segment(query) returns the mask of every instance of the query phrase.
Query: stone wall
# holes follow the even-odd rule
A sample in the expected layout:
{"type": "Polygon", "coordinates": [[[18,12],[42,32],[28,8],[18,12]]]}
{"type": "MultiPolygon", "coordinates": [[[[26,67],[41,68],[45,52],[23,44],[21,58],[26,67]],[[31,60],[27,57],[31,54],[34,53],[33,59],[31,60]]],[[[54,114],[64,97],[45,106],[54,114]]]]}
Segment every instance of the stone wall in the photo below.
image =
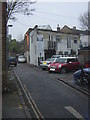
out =
{"type": "Polygon", "coordinates": [[[81,65],[83,65],[87,59],[90,59],[90,50],[80,50],[79,53],[79,55],[78,55],[81,65]]]}

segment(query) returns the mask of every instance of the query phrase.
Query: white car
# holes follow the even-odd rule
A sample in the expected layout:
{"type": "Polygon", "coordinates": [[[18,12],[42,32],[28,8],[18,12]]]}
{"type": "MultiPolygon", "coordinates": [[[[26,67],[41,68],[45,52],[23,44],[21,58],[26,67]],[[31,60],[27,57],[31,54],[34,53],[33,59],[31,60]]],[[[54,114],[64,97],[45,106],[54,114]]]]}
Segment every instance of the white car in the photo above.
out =
{"type": "Polygon", "coordinates": [[[58,58],[62,57],[62,55],[54,55],[50,58],[58,58]]]}
{"type": "Polygon", "coordinates": [[[18,63],[26,63],[27,61],[24,55],[19,55],[18,58],[18,63]]]}
{"type": "Polygon", "coordinates": [[[56,61],[57,58],[49,58],[44,61],[40,61],[40,67],[44,70],[48,69],[48,65],[56,61]]]}

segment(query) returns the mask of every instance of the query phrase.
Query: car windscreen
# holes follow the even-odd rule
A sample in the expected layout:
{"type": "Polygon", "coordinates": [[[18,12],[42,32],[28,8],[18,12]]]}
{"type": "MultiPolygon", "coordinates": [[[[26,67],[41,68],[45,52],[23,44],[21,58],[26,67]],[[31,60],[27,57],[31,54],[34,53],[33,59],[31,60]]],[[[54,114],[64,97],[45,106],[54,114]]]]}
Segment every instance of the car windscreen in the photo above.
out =
{"type": "Polygon", "coordinates": [[[54,62],[56,59],[57,58],[51,58],[51,62],[54,62]]]}
{"type": "Polygon", "coordinates": [[[46,59],[46,61],[51,61],[52,62],[57,58],[50,58],[46,59]]]}
{"type": "Polygon", "coordinates": [[[57,55],[53,55],[52,58],[59,58],[61,56],[57,55]]]}
{"type": "Polygon", "coordinates": [[[17,58],[26,58],[24,56],[20,56],[17,58]]]}
{"type": "Polygon", "coordinates": [[[46,61],[51,61],[51,58],[47,58],[49,59],[46,59],[46,61]]]}
{"type": "Polygon", "coordinates": [[[59,58],[54,62],[59,63],[57,62],[62,63],[66,63],[67,61],[67,59],[63,58],[59,58]]]}
{"type": "Polygon", "coordinates": [[[13,57],[10,57],[9,60],[13,60],[14,59],[15,60],[17,58],[13,57]]]}

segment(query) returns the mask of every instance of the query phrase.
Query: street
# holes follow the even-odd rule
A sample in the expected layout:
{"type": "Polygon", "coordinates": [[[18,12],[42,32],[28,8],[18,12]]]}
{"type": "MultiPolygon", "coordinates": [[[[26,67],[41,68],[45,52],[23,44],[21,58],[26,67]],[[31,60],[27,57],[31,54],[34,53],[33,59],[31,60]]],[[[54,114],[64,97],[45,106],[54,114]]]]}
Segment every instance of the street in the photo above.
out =
{"type": "Polygon", "coordinates": [[[31,66],[27,64],[18,64],[16,68],[15,66],[14,69],[15,73],[18,78],[18,79],[25,91],[26,96],[27,98],[26,102],[28,106],[28,110],[29,108],[31,110],[30,106],[31,106],[35,114],[35,117],[31,112],[31,116],[36,118],[40,116],[40,117],[45,118],[78,118],[76,119],[83,118],[88,118],[88,96],[75,90],[69,86],[57,80],[58,79],[53,76],[55,75],[50,74],[47,72],[40,70],[42,69],[38,69],[35,67],[31,66]],[[34,107],[33,109],[32,105],[28,105],[32,103],[34,107]],[[27,102],[28,100],[28,104],[27,102]],[[31,99],[31,102],[30,101],[31,99]]]}

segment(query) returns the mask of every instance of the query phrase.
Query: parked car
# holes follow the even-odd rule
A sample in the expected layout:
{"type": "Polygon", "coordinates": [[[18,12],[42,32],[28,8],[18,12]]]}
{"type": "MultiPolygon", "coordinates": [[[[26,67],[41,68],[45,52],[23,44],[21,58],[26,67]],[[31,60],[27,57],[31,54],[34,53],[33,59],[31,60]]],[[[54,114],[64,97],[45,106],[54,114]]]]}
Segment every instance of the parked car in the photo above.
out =
{"type": "Polygon", "coordinates": [[[14,65],[16,68],[17,64],[17,60],[16,57],[10,57],[8,60],[8,67],[12,65],[14,65]]]}
{"type": "Polygon", "coordinates": [[[27,61],[24,55],[19,55],[18,58],[18,63],[26,63],[27,61]]]}
{"type": "Polygon", "coordinates": [[[90,68],[84,68],[83,71],[81,70],[76,71],[73,75],[75,83],[81,83],[86,82],[90,84],[90,68]]]}
{"type": "Polygon", "coordinates": [[[50,58],[57,58],[62,57],[62,55],[54,55],[50,58]]]}
{"type": "Polygon", "coordinates": [[[44,61],[40,61],[40,66],[43,70],[48,69],[48,65],[56,61],[57,58],[49,58],[44,61]]]}
{"type": "Polygon", "coordinates": [[[48,70],[50,72],[58,72],[65,73],[69,71],[77,70],[79,68],[80,64],[80,63],[76,57],[61,57],[57,59],[54,63],[50,64],[49,63],[48,70]]]}
{"type": "Polygon", "coordinates": [[[86,61],[84,65],[85,68],[89,68],[90,66],[90,59],[86,60],[86,61]]]}

